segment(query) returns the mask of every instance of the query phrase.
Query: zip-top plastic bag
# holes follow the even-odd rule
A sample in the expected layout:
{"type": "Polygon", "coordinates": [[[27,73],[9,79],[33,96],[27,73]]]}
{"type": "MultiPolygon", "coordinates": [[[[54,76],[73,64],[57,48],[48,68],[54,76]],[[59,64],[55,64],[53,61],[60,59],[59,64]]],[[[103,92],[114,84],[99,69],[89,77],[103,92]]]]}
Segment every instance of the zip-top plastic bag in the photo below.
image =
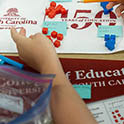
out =
{"type": "Polygon", "coordinates": [[[0,66],[0,124],[47,124],[51,123],[51,116],[49,106],[50,97],[52,85],[52,82],[55,75],[49,74],[51,75],[42,75],[40,74],[23,71],[13,67],[9,66],[0,66]]]}

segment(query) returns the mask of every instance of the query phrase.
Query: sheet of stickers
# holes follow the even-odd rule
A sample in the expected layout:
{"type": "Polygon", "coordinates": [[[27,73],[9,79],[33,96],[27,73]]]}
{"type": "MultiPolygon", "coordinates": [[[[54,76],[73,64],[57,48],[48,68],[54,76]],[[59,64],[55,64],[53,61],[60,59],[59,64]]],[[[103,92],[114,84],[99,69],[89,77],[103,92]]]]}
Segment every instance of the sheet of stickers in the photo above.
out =
{"type": "MultiPolygon", "coordinates": [[[[14,25],[18,30],[21,27],[25,27],[27,31],[27,36],[28,36],[37,32],[42,32],[43,23],[47,21],[56,23],[57,22],[63,22],[67,23],[66,32],[64,36],[64,38],[61,42],[61,46],[58,48],[56,48],[57,53],[96,53],[100,54],[105,53],[110,53],[119,51],[124,50],[124,40],[123,36],[121,37],[117,37],[116,40],[116,45],[114,50],[112,51],[108,50],[105,46],[105,43],[104,38],[101,38],[97,37],[97,30],[98,25],[123,25],[123,21],[122,19],[117,17],[114,10],[110,13],[111,14],[105,15],[103,14],[103,10],[99,3],[83,3],[79,1],[75,0],[73,0],[70,2],[57,2],[57,5],[60,4],[65,8],[68,10],[67,14],[63,17],[59,14],[54,17],[56,18],[51,19],[46,16],[45,15],[45,8],[49,8],[50,1],[48,0],[36,0],[38,1],[32,0],[11,0],[1,0],[0,7],[0,35],[1,33],[0,40],[0,52],[4,52],[11,53],[17,52],[15,45],[12,40],[10,35],[10,31],[7,29],[14,25]]],[[[60,26],[61,30],[62,26],[60,26]]]]}

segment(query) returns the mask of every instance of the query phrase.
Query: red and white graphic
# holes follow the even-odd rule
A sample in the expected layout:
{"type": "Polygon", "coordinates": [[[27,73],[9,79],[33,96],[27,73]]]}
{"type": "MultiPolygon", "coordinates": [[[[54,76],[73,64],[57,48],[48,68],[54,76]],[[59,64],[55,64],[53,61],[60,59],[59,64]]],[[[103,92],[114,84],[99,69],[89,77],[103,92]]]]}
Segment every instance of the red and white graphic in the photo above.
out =
{"type": "Polygon", "coordinates": [[[27,36],[29,36],[38,32],[41,32],[41,28],[43,21],[43,17],[44,13],[43,12],[46,0],[37,0],[37,2],[34,0],[0,0],[0,52],[3,53],[17,53],[17,50],[16,45],[13,41],[11,37],[10,30],[11,27],[14,27],[19,30],[16,31],[19,31],[23,26],[26,30],[26,32],[27,36]]]}
{"type": "Polygon", "coordinates": [[[3,15],[6,16],[20,16],[18,13],[18,9],[16,8],[11,8],[7,10],[7,14],[3,15]]]}
{"type": "Polygon", "coordinates": [[[13,26],[17,28],[17,29],[22,27],[22,25],[36,25],[37,23],[37,21],[32,19],[28,19],[25,17],[20,16],[19,14],[19,10],[16,8],[11,8],[7,10],[7,14],[4,14],[3,17],[0,17],[0,29],[9,29],[13,26]]]}
{"type": "MultiPolygon", "coordinates": [[[[67,10],[65,14],[60,15],[56,15],[55,17],[51,19],[47,16],[44,17],[44,20],[47,21],[58,21],[67,22],[67,34],[64,39],[63,42],[63,44],[57,49],[57,53],[96,53],[111,53],[119,51],[124,50],[123,40],[124,40],[122,37],[118,37],[116,40],[116,45],[114,50],[112,51],[108,50],[105,46],[104,38],[102,37],[98,37],[98,27],[99,25],[116,26],[120,25],[119,26],[123,25],[123,21],[122,19],[117,17],[115,11],[115,9],[108,14],[106,15],[104,14],[103,9],[100,5],[100,3],[92,3],[88,4],[80,3],[76,1],[72,1],[74,2],[62,3],[62,4],[66,9],[67,10]]],[[[49,6],[49,2],[48,5],[45,7],[48,8],[49,6]]],[[[45,9],[44,12],[45,14],[45,9]]]]}

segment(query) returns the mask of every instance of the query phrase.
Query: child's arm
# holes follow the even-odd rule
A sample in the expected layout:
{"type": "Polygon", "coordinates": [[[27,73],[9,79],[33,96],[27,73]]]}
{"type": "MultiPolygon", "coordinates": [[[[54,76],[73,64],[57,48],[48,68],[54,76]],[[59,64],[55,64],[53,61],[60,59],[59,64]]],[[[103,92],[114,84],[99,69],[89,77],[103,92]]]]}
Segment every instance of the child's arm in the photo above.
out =
{"type": "Polygon", "coordinates": [[[51,109],[53,118],[56,124],[97,124],[97,123],[88,109],[86,105],[76,92],[69,81],[66,77],[64,73],[61,65],[54,48],[50,40],[49,40],[43,35],[39,33],[34,35],[32,35],[28,38],[26,38],[26,32],[24,28],[22,29],[21,30],[19,34],[14,28],[12,30],[11,28],[11,33],[12,37],[15,42],[17,46],[20,57],[30,66],[42,73],[48,74],[49,73],[56,74],[56,76],[53,82],[53,85],[51,99],[51,109]]]}

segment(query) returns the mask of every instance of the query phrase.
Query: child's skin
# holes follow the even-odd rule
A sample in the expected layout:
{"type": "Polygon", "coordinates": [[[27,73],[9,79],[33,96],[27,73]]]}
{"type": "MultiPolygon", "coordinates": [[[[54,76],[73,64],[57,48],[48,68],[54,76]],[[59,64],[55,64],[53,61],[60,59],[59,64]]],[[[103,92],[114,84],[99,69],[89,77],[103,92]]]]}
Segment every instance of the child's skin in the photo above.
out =
{"type": "Polygon", "coordinates": [[[53,82],[52,92],[51,97],[51,110],[54,122],[56,123],[54,124],[97,124],[97,123],[88,109],[86,105],[82,99],[81,99],[72,86],[72,85],[66,77],[63,70],[59,60],[55,51],[54,47],[51,42],[47,37],[40,33],[32,35],[28,38],[26,36],[26,31],[23,27],[18,34],[15,28],[12,28],[11,31],[11,35],[17,46],[18,51],[19,55],[23,61],[27,63],[27,64],[41,73],[46,74],[56,74],[56,76],[53,82]]]}

